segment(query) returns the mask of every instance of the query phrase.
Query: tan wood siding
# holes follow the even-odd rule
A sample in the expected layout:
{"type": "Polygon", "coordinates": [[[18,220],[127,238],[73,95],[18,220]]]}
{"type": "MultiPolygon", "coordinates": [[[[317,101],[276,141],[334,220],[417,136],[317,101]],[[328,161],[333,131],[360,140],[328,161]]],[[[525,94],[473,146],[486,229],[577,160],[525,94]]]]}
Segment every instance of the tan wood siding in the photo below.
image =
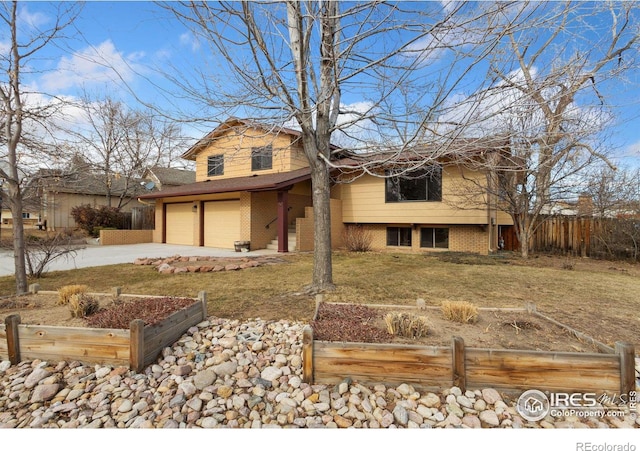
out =
{"type": "Polygon", "coordinates": [[[231,130],[225,135],[217,139],[210,145],[201,151],[196,157],[196,180],[200,181],[239,177],[264,174],[286,172],[308,166],[305,156],[298,146],[291,143],[292,137],[286,134],[275,136],[268,134],[261,130],[249,129],[235,131],[231,130]],[[272,169],[251,171],[251,149],[271,145],[273,150],[272,169]],[[207,176],[207,160],[209,156],[224,154],[224,173],[216,176],[207,176]]]}
{"type": "Polygon", "coordinates": [[[204,203],[204,245],[210,247],[226,248],[230,249],[234,247],[234,241],[238,241],[241,237],[240,222],[240,200],[233,200],[231,201],[217,201],[204,203]]]}
{"type": "MultiPolygon", "coordinates": [[[[464,179],[456,168],[445,168],[443,172],[442,191],[442,201],[433,201],[385,202],[385,179],[368,175],[363,176],[353,182],[341,185],[340,193],[343,203],[343,222],[348,223],[367,223],[470,224],[488,224],[488,218],[487,210],[481,195],[473,193],[474,184],[464,179]],[[470,205],[480,206],[472,209],[470,205]]],[[[476,174],[466,174],[467,177],[474,177],[478,179],[483,176],[476,174]]]]}
{"type": "Polygon", "coordinates": [[[196,216],[193,211],[193,203],[189,202],[187,203],[178,203],[166,204],[166,243],[171,244],[190,245],[194,245],[194,223],[196,216]]]}

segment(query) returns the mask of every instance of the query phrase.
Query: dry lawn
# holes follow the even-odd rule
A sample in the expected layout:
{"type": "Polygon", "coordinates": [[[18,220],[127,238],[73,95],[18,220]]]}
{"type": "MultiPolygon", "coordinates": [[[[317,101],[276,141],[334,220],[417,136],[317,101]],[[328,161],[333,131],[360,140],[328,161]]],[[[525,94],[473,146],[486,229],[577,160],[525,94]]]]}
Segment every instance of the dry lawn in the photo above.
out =
{"type": "MultiPolygon", "coordinates": [[[[611,345],[618,341],[630,341],[640,350],[638,327],[640,314],[640,267],[623,263],[547,256],[533,257],[526,261],[507,254],[485,257],[454,254],[408,254],[335,252],[334,257],[334,280],[338,288],[324,297],[327,302],[414,305],[417,298],[423,298],[428,305],[439,306],[444,300],[472,302],[479,307],[521,307],[528,302],[535,303],[539,311],[611,345]]],[[[286,263],[230,272],[159,275],[152,267],[127,264],[49,273],[38,281],[42,290],[56,290],[64,285],[86,284],[91,292],[109,292],[113,286],[121,286],[123,293],[196,297],[200,290],[208,292],[209,314],[221,317],[244,319],[249,318],[311,320],[315,305],[314,298],[304,294],[304,286],[310,282],[313,255],[306,253],[285,255],[286,263]]],[[[15,291],[13,277],[0,278],[0,293],[8,295],[15,291]]]]}

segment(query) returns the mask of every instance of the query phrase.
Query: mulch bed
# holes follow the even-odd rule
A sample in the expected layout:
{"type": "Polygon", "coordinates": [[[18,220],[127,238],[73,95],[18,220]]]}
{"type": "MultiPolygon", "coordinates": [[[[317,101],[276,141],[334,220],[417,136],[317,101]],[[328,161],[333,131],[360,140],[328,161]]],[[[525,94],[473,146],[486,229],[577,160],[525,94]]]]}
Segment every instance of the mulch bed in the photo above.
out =
{"type": "Polygon", "coordinates": [[[314,339],[326,341],[336,341],[378,343],[388,342],[394,337],[386,331],[381,329],[373,324],[374,320],[379,316],[379,312],[373,308],[362,305],[355,304],[333,305],[320,304],[317,317],[311,324],[314,332],[314,339]]]}
{"type": "Polygon", "coordinates": [[[194,299],[186,298],[165,297],[161,298],[149,298],[137,299],[133,301],[114,301],[113,305],[101,309],[97,312],[85,318],[89,327],[103,328],[128,329],[132,320],[137,319],[141,319],[147,325],[153,325],[163,320],[168,316],[173,313],[189,306],[195,302],[194,299]]]}

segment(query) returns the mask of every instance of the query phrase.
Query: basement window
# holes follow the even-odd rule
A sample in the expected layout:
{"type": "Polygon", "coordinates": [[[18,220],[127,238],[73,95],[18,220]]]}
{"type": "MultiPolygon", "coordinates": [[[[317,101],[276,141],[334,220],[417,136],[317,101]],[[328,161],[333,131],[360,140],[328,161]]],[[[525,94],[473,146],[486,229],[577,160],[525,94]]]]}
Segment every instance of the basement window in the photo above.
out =
{"type": "Polygon", "coordinates": [[[447,228],[421,228],[421,233],[420,248],[439,248],[448,249],[449,229],[447,228]]]}
{"type": "Polygon", "coordinates": [[[412,247],[412,231],[411,227],[387,227],[387,246],[401,246],[412,247]]]}

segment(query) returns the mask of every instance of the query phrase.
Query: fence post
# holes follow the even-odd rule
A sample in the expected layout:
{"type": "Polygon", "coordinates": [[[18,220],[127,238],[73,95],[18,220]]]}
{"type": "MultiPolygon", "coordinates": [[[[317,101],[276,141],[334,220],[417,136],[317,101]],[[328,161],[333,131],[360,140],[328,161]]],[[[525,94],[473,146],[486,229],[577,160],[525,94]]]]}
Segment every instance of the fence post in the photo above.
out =
{"type": "Polygon", "coordinates": [[[18,327],[21,321],[19,314],[12,314],[5,318],[5,327],[9,361],[14,365],[18,364],[21,360],[18,327]]]}
{"type": "Polygon", "coordinates": [[[624,342],[615,342],[615,352],[619,355],[620,361],[620,385],[621,395],[628,395],[630,392],[635,390],[635,354],[634,347],[632,344],[624,342]]]}
{"type": "Polygon", "coordinates": [[[200,291],[198,294],[198,299],[200,300],[202,308],[202,319],[203,321],[207,318],[208,314],[207,299],[207,292],[205,291],[200,291]]]}
{"type": "Polygon", "coordinates": [[[303,329],[303,346],[302,350],[303,368],[303,382],[311,384],[313,380],[313,330],[310,325],[306,325],[303,329]]]}
{"type": "Polygon", "coordinates": [[[313,320],[317,320],[318,318],[318,314],[320,306],[324,301],[324,295],[320,293],[315,295],[315,310],[313,320]]]}
{"type": "Polygon", "coordinates": [[[453,385],[459,387],[463,393],[466,391],[466,376],[465,353],[465,345],[464,340],[460,337],[454,335],[452,342],[452,355],[453,377],[453,385]]]}
{"type": "Polygon", "coordinates": [[[140,319],[131,320],[130,327],[130,369],[136,372],[141,372],[144,367],[144,321],[140,319]]]}

